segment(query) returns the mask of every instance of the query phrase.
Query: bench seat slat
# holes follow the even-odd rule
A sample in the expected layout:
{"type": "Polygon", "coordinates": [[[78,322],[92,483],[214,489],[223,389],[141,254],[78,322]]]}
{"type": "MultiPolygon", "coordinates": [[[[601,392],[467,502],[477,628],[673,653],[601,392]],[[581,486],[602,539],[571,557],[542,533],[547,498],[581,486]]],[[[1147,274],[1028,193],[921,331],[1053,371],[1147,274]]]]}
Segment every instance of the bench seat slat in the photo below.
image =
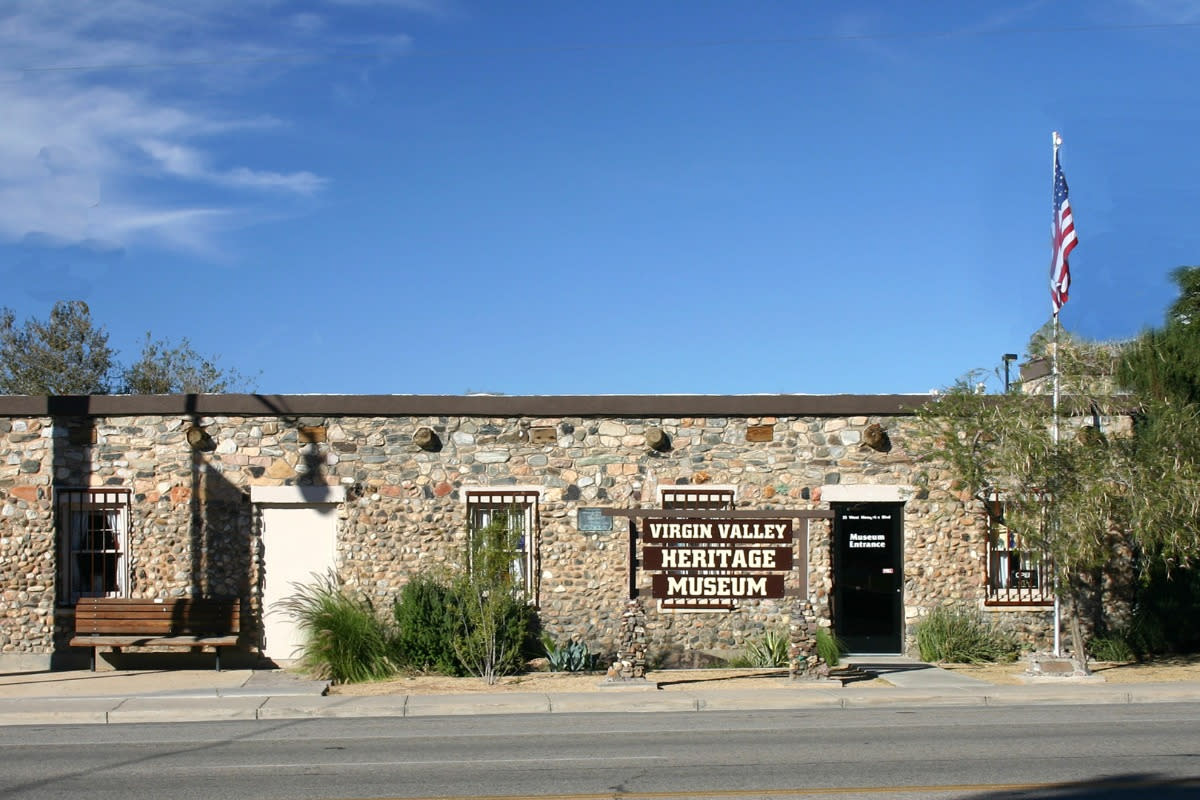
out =
{"type": "Polygon", "coordinates": [[[76,636],[70,640],[69,646],[92,647],[115,647],[138,646],[171,647],[225,646],[232,646],[238,643],[239,637],[235,636],[144,636],[109,635],[85,636],[76,636]]]}
{"type": "Polygon", "coordinates": [[[184,598],[162,601],[121,598],[81,598],[76,605],[75,636],[69,642],[69,646],[92,647],[92,668],[95,668],[96,653],[100,647],[165,647],[192,648],[208,646],[216,648],[217,668],[220,669],[220,647],[237,645],[240,638],[240,601],[233,599],[206,599],[184,598]]]}

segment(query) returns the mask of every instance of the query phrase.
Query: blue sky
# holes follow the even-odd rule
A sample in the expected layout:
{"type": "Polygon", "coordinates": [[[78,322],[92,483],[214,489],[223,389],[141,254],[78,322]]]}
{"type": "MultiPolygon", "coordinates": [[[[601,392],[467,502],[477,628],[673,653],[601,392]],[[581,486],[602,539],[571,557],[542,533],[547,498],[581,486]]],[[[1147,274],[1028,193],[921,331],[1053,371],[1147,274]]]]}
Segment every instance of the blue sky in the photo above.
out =
{"type": "Polygon", "coordinates": [[[1058,130],[1079,238],[1063,328],[1088,338],[1121,339],[1159,322],[1174,294],[1170,270],[1200,261],[1200,101],[1200,2],[1181,0],[992,3],[638,2],[474,2],[467,0],[224,0],[25,3],[0,1],[0,303],[21,318],[44,317],[57,299],[85,299],[124,360],[135,359],[145,332],[192,346],[255,378],[256,390],[273,393],[558,394],[924,393],[976,368],[994,369],[1047,320],[1052,130],[1058,130]]]}

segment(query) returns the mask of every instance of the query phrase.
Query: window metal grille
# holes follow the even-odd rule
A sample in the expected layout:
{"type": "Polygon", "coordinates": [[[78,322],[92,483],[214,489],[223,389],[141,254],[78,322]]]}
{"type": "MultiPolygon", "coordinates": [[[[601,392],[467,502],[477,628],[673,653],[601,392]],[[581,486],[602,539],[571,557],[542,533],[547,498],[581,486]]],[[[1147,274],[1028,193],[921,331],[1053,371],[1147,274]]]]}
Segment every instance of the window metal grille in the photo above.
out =
{"type": "Polygon", "coordinates": [[[59,490],[56,494],[56,516],[60,545],[60,602],[72,604],[81,597],[119,597],[128,595],[130,492],[123,489],[82,489],[78,490],[59,490]]]}
{"type": "MultiPolygon", "coordinates": [[[[539,492],[535,490],[471,490],[466,493],[468,513],[468,535],[473,537],[476,532],[495,523],[502,523],[515,538],[516,549],[512,556],[512,572],[515,580],[524,590],[531,601],[536,601],[539,570],[537,541],[539,492]]],[[[469,555],[473,548],[468,548],[469,555]]]]}
{"type": "Polygon", "coordinates": [[[685,487],[660,487],[662,508],[672,510],[676,509],[683,510],[695,509],[700,510],[733,510],[735,501],[735,490],[725,488],[704,488],[692,486],[685,487]]]}
{"type": "Polygon", "coordinates": [[[1009,528],[1003,521],[1003,503],[993,499],[987,515],[988,530],[987,541],[987,583],[985,603],[989,605],[1051,605],[1053,601],[1053,573],[1049,559],[1041,552],[1024,544],[1019,533],[1009,528]]]}

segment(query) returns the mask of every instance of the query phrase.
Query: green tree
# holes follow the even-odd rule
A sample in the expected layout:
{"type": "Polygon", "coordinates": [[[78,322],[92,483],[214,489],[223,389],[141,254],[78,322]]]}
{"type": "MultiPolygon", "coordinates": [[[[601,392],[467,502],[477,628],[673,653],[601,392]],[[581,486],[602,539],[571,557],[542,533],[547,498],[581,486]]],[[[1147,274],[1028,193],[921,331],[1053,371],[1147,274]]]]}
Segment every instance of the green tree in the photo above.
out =
{"type": "Polygon", "coordinates": [[[108,333],[93,324],[88,305],[82,301],[56,301],[46,321],[31,318],[21,326],[16,325],[14,313],[7,308],[0,310],[0,393],[30,395],[102,394],[109,391],[108,377],[113,368],[115,352],[108,345],[108,333]]]}
{"type": "Polygon", "coordinates": [[[973,390],[974,380],[966,378],[917,413],[928,473],[944,470],[982,502],[1001,497],[1005,524],[1047,555],[1054,567],[1058,594],[1064,602],[1075,658],[1086,669],[1086,649],[1079,618],[1091,573],[1133,556],[1132,567],[1144,571],[1163,565],[1186,566],[1200,554],[1200,476],[1196,459],[1200,449],[1200,421],[1193,406],[1179,403],[1172,409],[1159,402],[1113,391],[1118,358],[1112,346],[1065,339],[1057,346],[1062,400],[1056,421],[1049,396],[1028,394],[980,395],[973,390]],[[1130,428],[1130,416],[1144,421],[1130,428]]]}
{"type": "Polygon", "coordinates": [[[125,367],[116,361],[117,351],[109,347],[107,330],[92,321],[88,305],[81,300],[56,302],[46,320],[30,319],[19,326],[11,309],[0,309],[0,394],[47,395],[106,394],[114,390],[129,394],[218,393],[248,386],[251,382],[236,370],[218,367],[215,360],[199,355],[185,337],[179,345],[154,339],[147,333],[140,359],[125,367]]]}
{"type": "Polygon", "coordinates": [[[221,393],[243,385],[248,382],[237,370],[219,368],[213,359],[205,358],[196,352],[186,337],[175,347],[165,340],[154,340],[147,331],[140,359],[122,371],[123,392],[132,394],[221,393]]]}
{"type": "Polygon", "coordinates": [[[1171,276],[1181,293],[1168,309],[1163,327],[1144,331],[1124,352],[1118,372],[1120,382],[1148,400],[1169,404],[1200,403],[1200,267],[1186,266],[1175,270],[1171,276]]]}

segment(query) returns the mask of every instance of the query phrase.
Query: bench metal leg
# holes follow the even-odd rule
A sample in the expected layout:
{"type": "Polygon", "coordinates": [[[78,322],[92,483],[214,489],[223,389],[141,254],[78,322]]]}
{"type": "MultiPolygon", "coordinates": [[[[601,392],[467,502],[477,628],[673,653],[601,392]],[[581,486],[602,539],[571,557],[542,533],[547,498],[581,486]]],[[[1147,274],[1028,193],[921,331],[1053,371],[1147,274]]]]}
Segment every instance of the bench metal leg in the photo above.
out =
{"type": "Polygon", "coordinates": [[[94,646],[91,650],[90,667],[91,672],[96,672],[96,667],[98,655],[98,647],[94,646]]]}
{"type": "Polygon", "coordinates": [[[221,646],[215,646],[215,668],[217,672],[221,672],[221,662],[220,658],[221,654],[221,646]]]}

